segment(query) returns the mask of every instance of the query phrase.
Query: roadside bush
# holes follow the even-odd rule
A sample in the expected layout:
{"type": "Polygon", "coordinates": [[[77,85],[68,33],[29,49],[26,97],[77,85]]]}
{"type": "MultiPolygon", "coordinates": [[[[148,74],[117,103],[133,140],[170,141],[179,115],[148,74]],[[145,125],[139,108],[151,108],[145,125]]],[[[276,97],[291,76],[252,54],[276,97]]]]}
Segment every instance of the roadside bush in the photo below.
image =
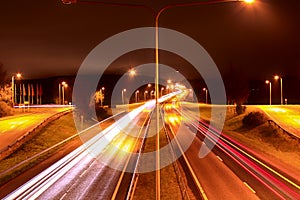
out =
{"type": "Polygon", "coordinates": [[[240,104],[239,104],[237,105],[236,106],[236,111],[237,115],[241,115],[241,114],[245,113],[246,109],[246,106],[244,106],[240,104]]]}
{"type": "Polygon", "coordinates": [[[0,117],[9,116],[7,115],[12,115],[13,111],[11,107],[6,103],[4,101],[0,101],[0,117]]]}
{"type": "Polygon", "coordinates": [[[109,115],[107,110],[102,107],[96,107],[96,114],[99,122],[100,121],[101,121],[111,116],[109,115]]]}
{"type": "Polygon", "coordinates": [[[244,117],[242,121],[243,125],[247,126],[248,127],[253,127],[258,126],[266,122],[267,119],[266,119],[265,115],[261,112],[250,112],[249,114],[244,117]]]}

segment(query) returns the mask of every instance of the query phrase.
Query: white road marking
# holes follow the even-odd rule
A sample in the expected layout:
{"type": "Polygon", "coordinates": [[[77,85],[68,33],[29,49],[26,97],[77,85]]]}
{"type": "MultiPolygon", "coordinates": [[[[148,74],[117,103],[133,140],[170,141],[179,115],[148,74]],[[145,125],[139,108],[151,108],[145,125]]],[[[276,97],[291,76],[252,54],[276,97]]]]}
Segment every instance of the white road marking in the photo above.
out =
{"type": "Polygon", "coordinates": [[[64,199],[64,198],[67,194],[68,193],[64,193],[64,194],[60,199],[60,200],[64,199]]]}
{"type": "Polygon", "coordinates": [[[217,155],[216,157],[222,162],[224,161],[217,155]]]}
{"type": "Polygon", "coordinates": [[[80,176],[80,179],[87,171],[86,169],[80,176]]]}
{"type": "Polygon", "coordinates": [[[245,186],[249,189],[255,194],[257,192],[252,188],[245,182],[243,182],[245,186]]]}

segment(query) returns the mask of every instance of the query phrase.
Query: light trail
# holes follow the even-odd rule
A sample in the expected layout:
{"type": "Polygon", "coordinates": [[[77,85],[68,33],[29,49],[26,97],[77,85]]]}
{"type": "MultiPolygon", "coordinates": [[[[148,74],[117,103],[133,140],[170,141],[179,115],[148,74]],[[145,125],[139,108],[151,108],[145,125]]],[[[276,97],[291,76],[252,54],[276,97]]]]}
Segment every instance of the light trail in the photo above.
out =
{"type": "MultiPolygon", "coordinates": [[[[263,166],[265,168],[285,181],[290,184],[294,187],[299,190],[299,186],[295,183],[282,175],[281,174],[252,156],[248,153],[244,151],[241,147],[227,136],[226,137],[221,133],[216,130],[204,122],[198,120],[198,124],[192,123],[192,126],[200,131],[200,133],[207,137],[214,143],[216,143],[216,147],[217,147],[246,171],[254,177],[262,184],[271,191],[277,196],[281,199],[285,199],[287,197],[293,199],[300,199],[300,193],[296,192],[290,188],[281,181],[277,179],[272,175],[268,172],[261,168],[259,165],[263,166]],[[219,134],[222,137],[218,137],[219,134]]],[[[185,114],[181,114],[190,119],[192,119],[191,115],[185,114]]],[[[177,112],[181,112],[177,110],[177,112]]]]}
{"type": "Polygon", "coordinates": [[[107,147],[117,135],[120,130],[120,123],[122,128],[130,123],[128,117],[134,118],[143,110],[142,108],[148,107],[152,105],[151,103],[147,103],[140,108],[129,113],[115,122],[115,123],[111,125],[92,138],[83,145],[44,171],[13,192],[3,199],[15,199],[32,198],[36,198],[39,196],[49,188],[57,181],[61,178],[84,158],[90,155],[90,151],[93,151],[97,153],[97,157],[107,147]],[[86,149],[89,148],[89,150],[86,149]]]}
{"type": "MultiPolygon", "coordinates": [[[[125,115],[119,119],[114,123],[105,129],[95,136],[90,139],[83,145],[38,175],[5,197],[5,199],[15,199],[32,198],[36,198],[41,195],[51,187],[59,180],[68,173],[83,160],[92,155],[96,158],[100,156],[103,152],[107,150],[109,146],[114,146],[125,152],[131,151],[133,143],[124,145],[127,139],[123,139],[123,145],[122,142],[116,140],[120,132],[124,131],[127,126],[131,123],[133,119],[137,120],[139,115],[145,110],[153,110],[155,106],[155,101],[149,101],[125,115]]],[[[177,92],[170,94],[166,95],[159,99],[160,103],[174,96],[177,92]]],[[[80,177],[86,176],[87,171],[83,171],[79,176],[80,177]]],[[[114,153],[117,153],[111,151],[110,157],[114,158],[114,153]]],[[[92,129],[90,128],[85,131],[89,131],[92,129]]],[[[90,162],[89,159],[85,162],[90,162]]]]}
{"type": "MultiPolygon", "coordinates": [[[[191,175],[192,179],[196,185],[199,192],[204,200],[208,200],[208,198],[205,192],[196,175],[193,169],[184,152],[172,128],[172,126],[170,126],[170,131],[177,146],[178,147],[187,167],[188,168],[191,175]]],[[[173,120],[169,120],[168,117],[164,117],[164,118],[167,124],[168,122],[174,125],[174,124],[173,120]]],[[[175,120],[176,123],[180,122],[178,121],[180,120],[175,120]]],[[[168,110],[170,110],[169,106],[167,106],[168,108],[168,110]]],[[[173,114],[172,117],[173,118],[174,118],[173,114]]],[[[178,118],[178,117],[179,116],[175,117],[178,118]]],[[[173,108],[173,105],[172,106],[173,108]]]]}

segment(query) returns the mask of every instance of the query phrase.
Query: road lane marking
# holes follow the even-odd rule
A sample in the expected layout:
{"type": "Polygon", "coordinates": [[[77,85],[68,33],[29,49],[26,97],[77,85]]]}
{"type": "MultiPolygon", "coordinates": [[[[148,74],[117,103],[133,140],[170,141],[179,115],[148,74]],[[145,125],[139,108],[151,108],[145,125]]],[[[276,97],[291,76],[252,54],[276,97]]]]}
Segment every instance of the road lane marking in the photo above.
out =
{"type": "Polygon", "coordinates": [[[67,194],[68,193],[64,193],[64,194],[60,199],[60,200],[64,199],[64,198],[67,194]]]}
{"type": "Polygon", "coordinates": [[[80,179],[87,171],[88,170],[83,170],[85,171],[80,175],[80,179]]]}
{"type": "Polygon", "coordinates": [[[245,186],[255,194],[256,194],[256,191],[245,182],[243,182],[245,186]]]}
{"type": "Polygon", "coordinates": [[[216,156],[222,163],[223,161],[217,154],[216,156]]]}
{"type": "Polygon", "coordinates": [[[181,146],[175,135],[173,130],[171,126],[170,125],[170,130],[175,140],[178,145],[178,147],[182,154],[182,156],[184,159],[188,168],[190,171],[191,175],[197,186],[204,200],[208,200],[208,198],[205,192],[203,187],[201,186],[200,182],[197,177],[185,154],[184,154],[181,146]]]}

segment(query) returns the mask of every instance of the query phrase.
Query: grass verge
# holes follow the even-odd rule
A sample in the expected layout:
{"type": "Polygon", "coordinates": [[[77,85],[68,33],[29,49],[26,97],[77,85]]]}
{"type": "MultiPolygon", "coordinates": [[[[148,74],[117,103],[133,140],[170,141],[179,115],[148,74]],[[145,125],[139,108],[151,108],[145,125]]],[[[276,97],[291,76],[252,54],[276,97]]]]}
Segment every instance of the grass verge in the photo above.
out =
{"type": "MultiPolygon", "coordinates": [[[[299,156],[300,148],[299,141],[289,136],[276,127],[273,126],[268,123],[267,120],[263,123],[257,126],[245,126],[242,121],[251,111],[247,111],[245,114],[234,116],[230,118],[225,123],[224,127],[223,132],[236,140],[246,146],[247,146],[267,159],[266,161],[279,166],[288,167],[290,172],[300,175],[300,154],[299,156]]],[[[267,118],[267,116],[264,117],[267,118]]]]}

